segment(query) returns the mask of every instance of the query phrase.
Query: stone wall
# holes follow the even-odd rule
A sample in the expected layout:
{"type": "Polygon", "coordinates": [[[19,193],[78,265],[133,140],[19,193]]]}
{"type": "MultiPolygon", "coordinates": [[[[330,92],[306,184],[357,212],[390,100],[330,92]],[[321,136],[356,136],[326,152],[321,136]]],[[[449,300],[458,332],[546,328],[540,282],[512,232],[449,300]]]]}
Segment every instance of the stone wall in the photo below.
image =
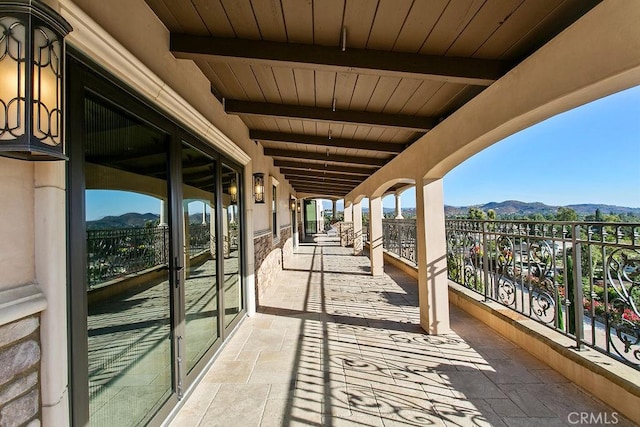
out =
{"type": "Polygon", "coordinates": [[[39,316],[29,316],[7,324],[0,326],[0,426],[21,426],[26,425],[32,427],[41,426],[40,397],[40,359],[39,316]]]}
{"type": "Polygon", "coordinates": [[[280,236],[279,240],[275,241],[269,229],[254,236],[255,285],[256,289],[256,304],[259,308],[261,300],[265,293],[272,285],[276,277],[276,273],[282,270],[284,260],[293,253],[293,241],[290,225],[280,229],[280,236]]]}

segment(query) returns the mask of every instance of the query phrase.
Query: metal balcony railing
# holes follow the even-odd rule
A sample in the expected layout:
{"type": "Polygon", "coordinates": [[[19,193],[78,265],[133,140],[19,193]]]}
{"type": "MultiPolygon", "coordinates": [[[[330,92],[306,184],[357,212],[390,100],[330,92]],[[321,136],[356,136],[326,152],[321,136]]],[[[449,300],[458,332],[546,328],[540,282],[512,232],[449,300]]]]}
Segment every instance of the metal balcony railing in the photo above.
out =
{"type": "MultiPolygon", "coordinates": [[[[167,225],[158,227],[143,227],[102,230],[87,230],[87,256],[88,276],[87,280],[89,289],[106,282],[159,266],[168,265],[169,255],[169,231],[167,225]]],[[[215,250],[211,245],[210,224],[189,224],[188,249],[189,256],[193,257],[206,251],[215,250]]],[[[237,248],[237,228],[229,230],[229,236],[231,243],[231,249],[237,248]]]]}
{"type": "MultiPolygon", "coordinates": [[[[586,345],[608,354],[640,370],[640,223],[492,221],[478,220],[446,220],[448,278],[484,296],[485,300],[493,300],[574,339],[578,348],[586,345]]],[[[383,220],[383,246],[387,250],[416,264],[415,220],[383,220]]]]}
{"type": "Polygon", "coordinates": [[[383,235],[383,246],[387,251],[407,260],[414,264],[417,264],[416,251],[416,224],[415,219],[382,219],[383,235]]]}

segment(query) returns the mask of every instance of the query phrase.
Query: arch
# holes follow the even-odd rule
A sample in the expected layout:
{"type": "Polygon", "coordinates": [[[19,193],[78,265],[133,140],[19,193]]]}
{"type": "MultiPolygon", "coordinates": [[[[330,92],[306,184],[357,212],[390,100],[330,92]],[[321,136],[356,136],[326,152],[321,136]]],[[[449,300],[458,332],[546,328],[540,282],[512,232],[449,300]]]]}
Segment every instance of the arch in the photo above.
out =
{"type": "Polygon", "coordinates": [[[376,189],[372,193],[371,197],[383,197],[390,194],[394,194],[398,189],[394,189],[390,191],[386,191],[400,184],[411,185],[415,185],[415,180],[410,178],[395,178],[383,183],[376,189]]]}

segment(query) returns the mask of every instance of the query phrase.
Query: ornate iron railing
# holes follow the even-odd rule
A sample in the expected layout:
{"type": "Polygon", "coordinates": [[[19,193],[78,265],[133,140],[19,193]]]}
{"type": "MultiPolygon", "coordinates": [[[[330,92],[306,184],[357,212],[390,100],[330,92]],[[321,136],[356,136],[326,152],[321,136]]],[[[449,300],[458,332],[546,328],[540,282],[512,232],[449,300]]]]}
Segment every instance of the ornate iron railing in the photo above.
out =
{"type": "MultiPolygon", "coordinates": [[[[484,296],[486,300],[493,300],[573,338],[578,348],[587,345],[621,360],[640,370],[640,223],[494,221],[474,220],[446,220],[448,278],[484,296]]],[[[404,220],[383,220],[383,247],[387,250],[416,264],[415,219],[404,220]]]]}
{"type": "MultiPolygon", "coordinates": [[[[102,230],[87,230],[87,245],[88,285],[90,289],[100,284],[151,268],[168,264],[169,254],[169,241],[168,227],[143,227],[102,230]]],[[[215,248],[211,241],[211,224],[190,224],[188,236],[188,252],[190,258],[207,251],[215,252],[215,248]]],[[[237,228],[230,230],[231,245],[237,245],[237,228]]]]}
{"type": "Polygon", "coordinates": [[[87,245],[88,285],[90,289],[98,284],[103,283],[133,273],[157,266],[167,264],[169,257],[169,239],[167,227],[149,227],[145,228],[128,228],[104,230],[87,230],[87,245]]]}
{"type": "Polygon", "coordinates": [[[519,312],[575,339],[577,348],[587,345],[609,354],[640,370],[640,224],[589,222],[536,222],[514,221],[447,220],[446,227],[448,252],[447,261],[449,278],[501,304],[519,312]]]}
{"type": "Polygon", "coordinates": [[[211,224],[204,223],[206,224],[189,224],[189,255],[192,256],[196,255],[205,251],[211,250],[211,237],[210,232],[211,228],[211,224]]]}
{"type": "Polygon", "coordinates": [[[383,239],[383,247],[388,251],[415,264],[417,263],[416,252],[416,224],[415,219],[382,219],[383,239]]]}

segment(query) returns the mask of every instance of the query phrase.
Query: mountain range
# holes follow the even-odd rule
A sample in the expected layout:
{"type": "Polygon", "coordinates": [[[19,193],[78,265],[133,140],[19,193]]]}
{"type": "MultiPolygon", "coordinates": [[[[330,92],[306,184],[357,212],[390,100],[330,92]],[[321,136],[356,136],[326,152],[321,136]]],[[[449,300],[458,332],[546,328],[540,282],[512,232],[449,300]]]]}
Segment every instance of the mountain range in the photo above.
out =
{"type": "Polygon", "coordinates": [[[599,209],[602,214],[627,214],[640,215],[640,208],[635,208],[612,205],[600,204],[576,204],[561,206],[555,206],[549,205],[539,202],[523,202],[515,200],[510,200],[501,202],[490,202],[485,204],[461,207],[457,207],[445,205],[445,216],[451,216],[466,215],[471,207],[479,208],[485,212],[491,209],[495,211],[497,215],[508,215],[512,214],[519,215],[530,215],[538,213],[543,214],[555,214],[559,207],[563,207],[573,209],[579,216],[592,215],[599,209]]]}

